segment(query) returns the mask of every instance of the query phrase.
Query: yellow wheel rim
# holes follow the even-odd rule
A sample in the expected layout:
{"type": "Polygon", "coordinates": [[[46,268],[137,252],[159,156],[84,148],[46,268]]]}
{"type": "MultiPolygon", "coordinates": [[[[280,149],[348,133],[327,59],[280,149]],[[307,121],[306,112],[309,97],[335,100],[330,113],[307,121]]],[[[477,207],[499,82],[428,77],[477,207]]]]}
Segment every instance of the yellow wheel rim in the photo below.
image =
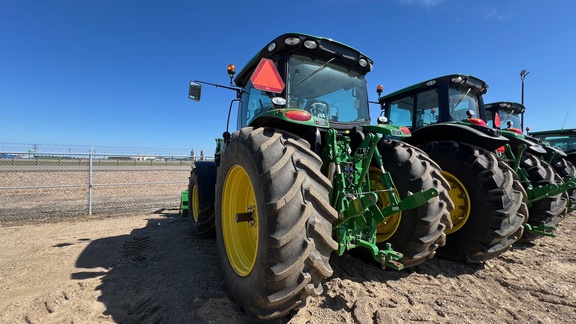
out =
{"type": "MultiPolygon", "coordinates": [[[[377,243],[385,241],[391,238],[398,228],[400,224],[401,216],[401,211],[400,211],[385,218],[385,220],[377,225],[377,243]]],[[[370,177],[371,185],[373,190],[384,190],[385,188],[380,179],[381,172],[378,168],[372,167],[370,169],[370,177]]],[[[390,198],[390,193],[386,191],[378,191],[378,203],[377,205],[379,209],[385,208],[391,205],[390,198]]],[[[399,197],[398,190],[394,188],[397,197],[399,197]]]]}
{"type": "Polygon", "coordinates": [[[256,261],[258,245],[258,214],[256,202],[256,198],[252,184],[248,175],[244,168],[238,165],[234,165],[228,172],[224,185],[222,196],[222,208],[221,212],[223,237],[228,259],[232,267],[239,276],[247,276],[252,270],[256,261]],[[237,222],[235,217],[240,213],[252,213],[252,220],[237,222]]]}
{"type": "Polygon", "coordinates": [[[194,219],[197,223],[198,220],[199,214],[199,196],[197,186],[195,183],[192,190],[192,211],[194,219]]]}
{"type": "Polygon", "coordinates": [[[448,192],[450,197],[454,203],[455,207],[454,209],[450,214],[453,225],[453,228],[449,230],[445,230],[446,234],[450,234],[460,229],[467,221],[469,217],[471,208],[469,195],[465,187],[455,176],[448,172],[442,170],[442,174],[448,182],[450,186],[450,188],[448,192]]]}

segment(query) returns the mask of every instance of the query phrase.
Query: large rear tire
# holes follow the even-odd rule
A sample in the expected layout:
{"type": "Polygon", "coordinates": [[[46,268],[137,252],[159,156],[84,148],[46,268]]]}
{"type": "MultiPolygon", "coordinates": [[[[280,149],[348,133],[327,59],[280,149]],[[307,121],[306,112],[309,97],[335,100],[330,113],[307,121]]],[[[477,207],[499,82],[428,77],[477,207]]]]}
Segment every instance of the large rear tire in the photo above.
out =
{"type": "MultiPolygon", "coordinates": [[[[543,221],[545,225],[552,226],[556,226],[566,217],[568,200],[566,194],[562,193],[554,196],[549,196],[543,199],[533,202],[529,210],[529,215],[528,224],[534,226],[540,225],[543,221]]],[[[544,162],[537,157],[529,153],[525,152],[522,157],[520,165],[528,174],[528,178],[533,186],[556,184],[562,182],[559,176],[555,173],[553,168],[548,163],[544,162]]],[[[525,231],[521,241],[529,241],[543,237],[525,231]]]]}
{"type": "Polygon", "coordinates": [[[522,191],[518,189],[521,185],[510,168],[497,159],[495,155],[488,151],[472,145],[450,141],[437,141],[426,144],[422,148],[443,169],[442,173],[451,185],[449,193],[455,204],[455,208],[450,215],[454,224],[453,230],[447,230],[447,242],[445,246],[438,249],[437,255],[442,258],[455,261],[470,262],[481,262],[496,257],[509,250],[522,233],[522,226],[525,220],[525,198],[522,191]]]}
{"type": "Polygon", "coordinates": [[[231,294],[239,305],[254,319],[271,319],[283,316],[292,310],[304,306],[308,296],[318,295],[323,291],[322,284],[323,279],[332,275],[333,271],[329,263],[329,256],[338,246],[332,237],[332,224],[337,218],[337,213],[330,205],[328,199],[331,183],[319,172],[323,161],[310,150],[307,142],[288,133],[273,129],[248,127],[234,133],[221,157],[216,184],[216,221],[217,243],[223,268],[224,279],[231,294]]]}
{"type": "MultiPolygon", "coordinates": [[[[576,179],[576,169],[574,165],[566,159],[560,156],[556,156],[550,164],[556,173],[563,179],[569,178],[576,179]]],[[[566,191],[569,201],[569,205],[576,206],[576,189],[571,189],[566,191]]]]}
{"type": "MultiPolygon", "coordinates": [[[[413,209],[408,209],[393,215],[383,224],[379,224],[377,235],[378,247],[384,249],[389,242],[393,249],[403,254],[403,258],[398,261],[406,268],[415,266],[434,256],[437,248],[444,245],[446,241],[445,229],[452,228],[450,213],[454,206],[448,194],[449,185],[440,172],[440,168],[422,151],[406,143],[393,140],[381,140],[378,148],[383,160],[384,169],[390,173],[395,185],[397,194],[403,199],[407,197],[409,192],[416,192],[436,187],[440,192],[440,196],[431,199],[428,203],[413,209]]],[[[381,193],[379,201],[387,202],[386,197],[381,197],[386,193],[381,193]]],[[[371,171],[371,179],[378,179],[379,171],[374,178],[371,171]]]]}
{"type": "Polygon", "coordinates": [[[214,215],[214,204],[210,203],[200,204],[200,192],[204,189],[198,181],[198,171],[195,167],[190,173],[188,189],[188,208],[191,215],[192,227],[200,238],[206,238],[206,239],[215,237],[215,229],[214,224],[215,220],[214,215]]]}

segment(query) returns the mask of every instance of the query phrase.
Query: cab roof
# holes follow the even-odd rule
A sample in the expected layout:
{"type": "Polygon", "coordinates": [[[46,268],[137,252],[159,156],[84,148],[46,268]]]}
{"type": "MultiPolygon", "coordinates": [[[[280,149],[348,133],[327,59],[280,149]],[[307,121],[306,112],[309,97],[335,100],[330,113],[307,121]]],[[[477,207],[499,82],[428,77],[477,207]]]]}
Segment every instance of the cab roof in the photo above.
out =
{"type": "Polygon", "coordinates": [[[496,109],[503,110],[511,112],[518,114],[524,113],[525,111],[525,106],[519,103],[515,102],[499,101],[501,102],[497,102],[489,103],[484,105],[485,109],[496,109]]]}
{"type": "Polygon", "coordinates": [[[529,132],[529,134],[534,136],[537,135],[576,135],[576,129],[561,129],[557,130],[551,130],[532,132],[534,131],[529,132]]]}
{"type": "Polygon", "coordinates": [[[271,58],[279,53],[286,52],[312,52],[316,55],[333,58],[341,64],[347,65],[360,71],[365,70],[365,74],[370,71],[373,63],[371,59],[359,51],[347,45],[333,40],[329,38],[320,37],[301,33],[287,33],[277,37],[270,42],[253,57],[243,68],[234,79],[235,84],[240,87],[245,86],[249,79],[252,73],[260,62],[262,58],[271,58]],[[308,40],[314,40],[319,46],[314,50],[310,50],[303,48],[304,44],[308,40]],[[284,42],[288,37],[294,37],[300,39],[299,43],[295,45],[289,45],[284,42]],[[359,58],[365,58],[369,63],[369,67],[363,68],[358,65],[359,58]]]}
{"type": "Polygon", "coordinates": [[[435,87],[438,83],[447,82],[453,82],[457,85],[460,85],[475,88],[482,92],[482,94],[486,92],[488,88],[488,86],[485,82],[478,78],[470,75],[458,74],[451,74],[431,79],[413,85],[396,91],[380,98],[378,102],[385,102],[399,95],[402,95],[408,92],[419,89],[423,89],[435,87]],[[461,82],[454,82],[457,78],[461,78],[461,82]]]}

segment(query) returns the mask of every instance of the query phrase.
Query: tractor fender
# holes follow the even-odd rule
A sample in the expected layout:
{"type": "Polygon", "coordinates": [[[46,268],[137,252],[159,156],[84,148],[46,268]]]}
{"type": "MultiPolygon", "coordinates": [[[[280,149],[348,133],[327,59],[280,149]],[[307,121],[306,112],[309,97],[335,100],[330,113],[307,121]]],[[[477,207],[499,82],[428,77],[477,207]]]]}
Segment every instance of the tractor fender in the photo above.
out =
{"type": "Polygon", "coordinates": [[[544,146],[542,147],[546,150],[547,156],[551,156],[553,154],[557,154],[555,155],[565,158],[569,155],[567,153],[555,147],[551,146],[544,146]]]}
{"type": "Polygon", "coordinates": [[[539,156],[541,156],[547,153],[547,150],[541,145],[525,138],[519,137],[508,137],[510,146],[511,146],[512,152],[516,155],[518,154],[520,145],[526,145],[526,152],[539,156]]]}
{"type": "Polygon", "coordinates": [[[197,180],[199,204],[214,204],[215,200],[215,188],[217,171],[216,162],[212,161],[197,161],[194,163],[197,176],[197,180]]]}
{"type": "Polygon", "coordinates": [[[405,139],[405,141],[411,144],[419,146],[432,141],[456,141],[471,144],[485,149],[490,151],[494,151],[508,143],[509,141],[506,137],[494,132],[494,130],[486,127],[486,133],[466,125],[455,123],[450,123],[448,124],[433,124],[414,130],[411,137],[405,139]]]}

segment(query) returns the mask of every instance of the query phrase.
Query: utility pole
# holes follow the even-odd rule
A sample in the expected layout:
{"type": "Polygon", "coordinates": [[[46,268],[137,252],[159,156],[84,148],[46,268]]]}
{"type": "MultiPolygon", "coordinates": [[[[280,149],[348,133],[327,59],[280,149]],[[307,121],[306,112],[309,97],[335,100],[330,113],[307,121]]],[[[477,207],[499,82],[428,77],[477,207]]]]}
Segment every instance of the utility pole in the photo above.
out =
{"type": "MultiPolygon", "coordinates": [[[[525,78],[529,73],[530,72],[526,70],[522,70],[520,73],[521,81],[521,103],[524,107],[524,82],[525,78]]],[[[524,112],[521,116],[521,129],[525,128],[524,127],[524,112]]]]}

